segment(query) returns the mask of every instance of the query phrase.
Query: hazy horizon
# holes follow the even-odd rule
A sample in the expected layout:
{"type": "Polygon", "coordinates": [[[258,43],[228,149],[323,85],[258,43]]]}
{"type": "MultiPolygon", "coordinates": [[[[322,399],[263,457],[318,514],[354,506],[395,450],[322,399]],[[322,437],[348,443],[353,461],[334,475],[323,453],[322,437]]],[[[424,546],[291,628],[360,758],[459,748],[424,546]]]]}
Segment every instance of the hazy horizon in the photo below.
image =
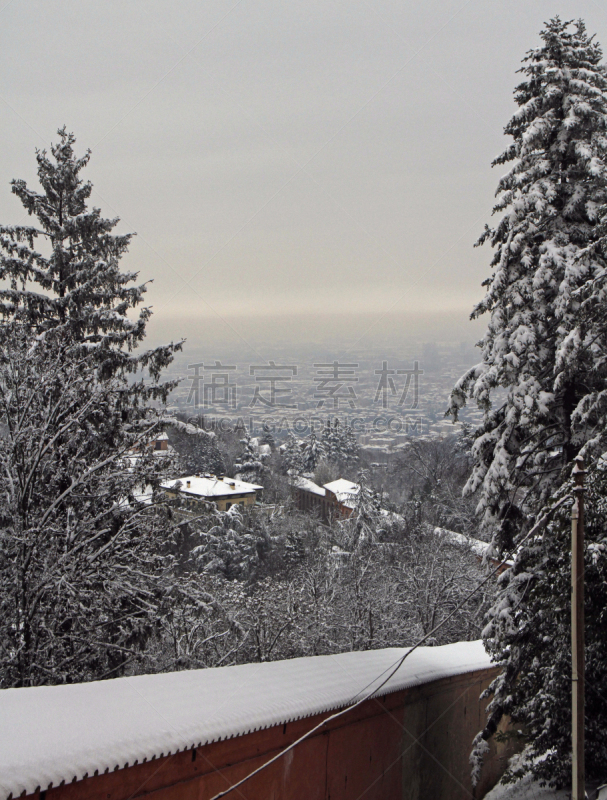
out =
{"type": "Polygon", "coordinates": [[[472,321],[457,312],[429,314],[317,314],[286,314],[282,315],[218,317],[205,316],[200,318],[174,317],[152,318],[148,326],[147,346],[185,339],[184,353],[206,351],[240,351],[243,358],[263,356],[265,351],[278,347],[306,348],[318,353],[336,348],[349,351],[387,348],[410,347],[417,343],[433,342],[442,343],[463,342],[470,346],[480,339],[487,323],[483,319],[472,321]]]}
{"type": "Polygon", "coordinates": [[[119,232],[137,232],[121,267],[150,282],[145,300],[155,311],[149,327],[149,342],[188,337],[188,348],[217,339],[251,342],[332,340],[350,343],[402,338],[476,340],[487,323],[469,323],[469,313],[483,295],[482,282],[490,273],[491,249],[472,247],[491,216],[495,187],[504,168],[489,165],[507,144],[502,131],[514,110],[513,93],[522,56],[538,43],[543,22],[559,12],[564,18],[585,17],[589,31],[607,46],[607,13],[578,0],[497,3],[486,0],[435,0],[419,5],[388,0],[348,3],[219,0],[212,4],[159,0],[75,4],[62,0],[13,1],[0,8],[4,154],[0,169],[0,223],[8,225],[29,221],[8,183],[18,177],[36,189],[35,148],[48,148],[62,124],[76,134],[78,155],[91,147],[92,159],[82,176],[93,182],[92,202],[108,217],[120,216],[119,232]]]}

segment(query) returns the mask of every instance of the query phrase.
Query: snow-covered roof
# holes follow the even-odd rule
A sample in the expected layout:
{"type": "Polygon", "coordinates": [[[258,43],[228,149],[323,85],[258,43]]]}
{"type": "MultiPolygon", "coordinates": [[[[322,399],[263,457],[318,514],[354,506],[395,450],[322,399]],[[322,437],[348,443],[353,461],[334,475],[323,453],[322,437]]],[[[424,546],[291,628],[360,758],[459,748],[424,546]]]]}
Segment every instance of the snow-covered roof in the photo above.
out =
{"type": "Polygon", "coordinates": [[[169,438],[166,432],[162,432],[155,437],[155,441],[159,441],[168,440],[169,438]]]}
{"type": "Polygon", "coordinates": [[[329,483],[324,484],[324,488],[327,489],[337,495],[338,494],[346,493],[351,494],[357,494],[359,490],[359,485],[348,480],[341,478],[329,483]]]}
{"type": "Polygon", "coordinates": [[[442,536],[452,543],[462,545],[469,546],[474,553],[480,557],[484,557],[490,546],[489,543],[446,529],[440,527],[436,527],[434,532],[438,535],[442,536]]]}
{"type": "Polygon", "coordinates": [[[325,497],[326,493],[325,489],[319,486],[312,481],[303,477],[299,476],[294,479],[293,483],[296,487],[314,494],[325,497]]]}
{"type": "Polygon", "coordinates": [[[175,489],[177,482],[181,483],[180,491],[184,494],[206,498],[227,496],[231,494],[241,494],[252,493],[262,489],[264,487],[232,478],[221,478],[214,476],[203,476],[193,475],[167,481],[160,485],[165,490],[175,489]]]}
{"type": "Polygon", "coordinates": [[[164,420],[165,423],[175,430],[191,435],[195,435],[203,437],[215,438],[215,432],[206,430],[190,423],[186,423],[179,420],[174,417],[166,417],[164,420]]]}
{"type": "MultiPolygon", "coordinates": [[[[130,677],[77,684],[0,690],[0,800],[61,784],[135,763],[343,707],[380,684],[407,649],[392,648],[244,665],[130,677]]],[[[378,695],[448,677],[491,667],[491,662],[480,641],[421,648],[413,652],[378,695]]]]}
{"type": "Polygon", "coordinates": [[[360,486],[357,484],[345,479],[341,478],[323,485],[325,489],[333,493],[341,504],[353,509],[355,505],[355,501],[354,499],[360,490],[360,486]]]}

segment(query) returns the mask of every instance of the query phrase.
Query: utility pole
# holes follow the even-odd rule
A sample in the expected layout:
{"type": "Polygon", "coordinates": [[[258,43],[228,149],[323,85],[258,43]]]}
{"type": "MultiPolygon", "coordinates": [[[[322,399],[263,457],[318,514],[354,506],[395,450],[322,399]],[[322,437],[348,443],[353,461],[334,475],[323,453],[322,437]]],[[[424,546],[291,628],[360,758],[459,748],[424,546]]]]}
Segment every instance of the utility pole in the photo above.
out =
{"type": "Polygon", "coordinates": [[[585,800],[584,727],[585,662],[584,649],[584,478],[586,474],[583,457],[577,456],[573,470],[574,484],[574,499],[571,516],[572,527],[571,540],[571,582],[572,586],[571,603],[572,684],[572,800],[585,800]]]}

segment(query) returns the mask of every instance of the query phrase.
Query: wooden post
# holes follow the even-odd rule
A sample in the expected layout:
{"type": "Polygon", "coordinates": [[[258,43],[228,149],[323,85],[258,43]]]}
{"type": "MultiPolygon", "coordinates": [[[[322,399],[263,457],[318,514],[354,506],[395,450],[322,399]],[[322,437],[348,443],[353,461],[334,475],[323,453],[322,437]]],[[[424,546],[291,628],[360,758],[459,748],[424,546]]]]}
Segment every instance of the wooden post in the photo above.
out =
{"type": "Polygon", "coordinates": [[[585,474],[583,457],[577,456],[573,470],[574,486],[574,499],[571,516],[572,524],[571,553],[571,582],[572,586],[571,603],[572,684],[572,800],[584,800],[585,796],[584,731],[584,688],[585,669],[584,646],[584,478],[585,474]]]}

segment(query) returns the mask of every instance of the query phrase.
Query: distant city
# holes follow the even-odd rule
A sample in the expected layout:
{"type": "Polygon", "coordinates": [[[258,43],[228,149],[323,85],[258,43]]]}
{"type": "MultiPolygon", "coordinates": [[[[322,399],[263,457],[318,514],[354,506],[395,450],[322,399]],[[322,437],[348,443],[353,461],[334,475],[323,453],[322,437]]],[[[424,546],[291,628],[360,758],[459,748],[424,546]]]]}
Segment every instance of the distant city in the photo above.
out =
{"type": "Polygon", "coordinates": [[[411,436],[440,437],[454,433],[465,422],[476,428],[483,416],[475,407],[464,409],[456,426],[445,415],[449,394],[458,378],[479,359],[480,354],[473,342],[430,342],[380,348],[321,350],[317,357],[312,346],[291,345],[264,349],[265,359],[245,361],[235,348],[191,348],[177,356],[169,371],[169,377],[181,379],[169,400],[169,412],[203,416],[206,428],[224,430],[245,428],[253,435],[267,425],[277,441],[283,441],[291,433],[301,437],[320,432],[328,417],[353,426],[362,448],[377,452],[377,458],[391,452],[411,436]]]}

